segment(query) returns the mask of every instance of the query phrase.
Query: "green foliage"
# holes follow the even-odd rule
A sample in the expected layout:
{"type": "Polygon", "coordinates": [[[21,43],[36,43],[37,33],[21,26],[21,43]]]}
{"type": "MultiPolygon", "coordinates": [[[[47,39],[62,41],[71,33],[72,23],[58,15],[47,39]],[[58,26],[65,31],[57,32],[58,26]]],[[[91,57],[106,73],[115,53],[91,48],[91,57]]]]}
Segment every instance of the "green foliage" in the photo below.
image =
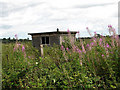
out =
{"type": "Polygon", "coordinates": [[[21,43],[21,45],[14,52],[14,48],[16,44],[12,43],[7,44],[3,44],[2,59],[2,73],[3,79],[2,77],[3,88],[94,88],[98,89],[101,88],[105,89],[120,88],[120,62],[119,64],[120,56],[119,54],[120,48],[117,44],[116,40],[111,37],[102,37],[99,38],[95,38],[84,40],[77,41],[73,43],[72,43],[70,39],[66,38],[65,39],[62,45],[62,46],[55,45],[52,47],[47,47],[49,46],[44,47],[44,57],[40,57],[39,55],[39,51],[33,47],[31,43],[29,42],[21,43]],[[100,38],[102,38],[103,41],[101,43],[103,44],[98,44],[100,43],[100,38]],[[23,46],[25,47],[25,51],[21,51],[23,46]],[[114,46],[112,42],[112,41],[114,41],[114,46]],[[93,41],[93,45],[91,44],[93,41]],[[85,45],[89,44],[89,46],[85,45]],[[109,46],[106,45],[109,44],[109,46]]]}

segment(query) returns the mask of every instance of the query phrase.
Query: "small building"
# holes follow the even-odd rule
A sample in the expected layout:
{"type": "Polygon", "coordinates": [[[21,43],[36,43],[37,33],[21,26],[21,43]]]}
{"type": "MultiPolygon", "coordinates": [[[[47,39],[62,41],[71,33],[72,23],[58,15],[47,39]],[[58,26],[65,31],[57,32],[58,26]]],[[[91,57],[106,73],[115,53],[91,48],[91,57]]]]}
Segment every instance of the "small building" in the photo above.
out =
{"type": "MultiPolygon", "coordinates": [[[[64,37],[67,36],[68,36],[68,32],[66,31],[59,31],[59,29],[56,30],[58,31],[50,32],[34,33],[29,33],[27,34],[32,36],[32,43],[34,47],[39,48],[40,48],[41,45],[45,46],[43,45],[53,46],[54,44],[59,45],[61,45],[63,40],[64,40],[64,37]]],[[[75,36],[77,32],[75,31],[70,31],[71,35],[75,38],[75,36]]]]}

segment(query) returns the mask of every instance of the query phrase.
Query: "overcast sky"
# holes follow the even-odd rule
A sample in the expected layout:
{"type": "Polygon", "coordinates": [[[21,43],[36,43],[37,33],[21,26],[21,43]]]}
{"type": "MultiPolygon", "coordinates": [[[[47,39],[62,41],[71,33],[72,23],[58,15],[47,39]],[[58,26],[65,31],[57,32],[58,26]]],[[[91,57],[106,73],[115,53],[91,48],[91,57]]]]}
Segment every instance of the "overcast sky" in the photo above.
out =
{"type": "Polygon", "coordinates": [[[12,39],[16,33],[20,39],[21,38],[31,38],[31,36],[27,34],[29,33],[48,32],[52,31],[56,31],[56,30],[58,27],[60,31],[67,31],[68,28],[71,31],[80,31],[80,33],[81,37],[85,36],[89,36],[89,35],[86,30],[86,27],[90,27],[89,28],[91,32],[92,33],[96,32],[95,31],[100,34],[104,34],[104,35],[108,34],[108,29],[107,27],[110,23],[117,31],[118,29],[118,1],[120,0],[4,0],[0,1],[0,38],[6,37],[5,38],[11,37],[12,39]]]}

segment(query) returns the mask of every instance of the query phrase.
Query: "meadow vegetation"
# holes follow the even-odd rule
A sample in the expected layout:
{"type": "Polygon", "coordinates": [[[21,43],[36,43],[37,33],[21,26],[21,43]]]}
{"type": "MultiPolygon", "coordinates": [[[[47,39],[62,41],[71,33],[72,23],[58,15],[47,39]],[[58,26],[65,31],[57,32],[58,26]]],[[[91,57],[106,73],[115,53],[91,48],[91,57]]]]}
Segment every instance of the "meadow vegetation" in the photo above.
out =
{"type": "MultiPolygon", "coordinates": [[[[100,37],[96,37],[97,33],[93,33],[96,35],[90,39],[84,42],[81,38],[79,43],[79,41],[74,41],[74,40],[69,31],[68,32],[69,38],[65,38],[65,39],[61,46],[55,45],[52,47],[44,47],[44,57],[40,57],[40,55],[39,50],[33,47],[31,42],[23,42],[21,43],[17,41],[17,35],[16,38],[16,43],[3,44],[2,47],[2,88],[94,88],[98,89],[100,88],[107,89],[116,88],[120,88],[120,53],[119,55],[120,49],[120,40],[118,36],[115,32],[115,30],[110,24],[108,27],[111,34],[111,37],[105,37],[101,35],[100,37]]],[[[88,27],[87,29],[90,34],[88,27]]]]}

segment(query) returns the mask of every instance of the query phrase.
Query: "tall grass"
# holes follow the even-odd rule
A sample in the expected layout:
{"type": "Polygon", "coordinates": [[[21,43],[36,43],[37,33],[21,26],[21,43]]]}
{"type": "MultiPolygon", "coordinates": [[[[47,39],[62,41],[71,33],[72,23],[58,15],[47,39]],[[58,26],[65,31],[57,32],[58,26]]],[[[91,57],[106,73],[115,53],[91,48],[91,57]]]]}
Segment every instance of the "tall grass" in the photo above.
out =
{"type": "MultiPolygon", "coordinates": [[[[120,57],[119,53],[120,49],[120,40],[116,34],[114,28],[111,26],[109,26],[109,31],[114,33],[109,37],[103,37],[105,36],[96,37],[96,32],[93,38],[88,41],[90,42],[83,41],[81,38],[80,42],[75,42],[69,31],[68,30],[68,34],[69,38],[65,38],[65,39],[61,46],[54,45],[53,47],[47,47],[47,45],[44,49],[44,57],[40,57],[39,54],[38,50],[32,47],[31,43],[20,43],[16,40],[16,44],[10,43],[12,44],[4,44],[3,47],[3,64],[2,62],[3,68],[2,67],[3,74],[3,78],[2,80],[3,84],[3,88],[94,88],[98,89],[100,88],[107,89],[116,88],[120,88],[120,61],[119,63],[120,57]]],[[[88,27],[87,30],[89,31],[88,27]]]]}

